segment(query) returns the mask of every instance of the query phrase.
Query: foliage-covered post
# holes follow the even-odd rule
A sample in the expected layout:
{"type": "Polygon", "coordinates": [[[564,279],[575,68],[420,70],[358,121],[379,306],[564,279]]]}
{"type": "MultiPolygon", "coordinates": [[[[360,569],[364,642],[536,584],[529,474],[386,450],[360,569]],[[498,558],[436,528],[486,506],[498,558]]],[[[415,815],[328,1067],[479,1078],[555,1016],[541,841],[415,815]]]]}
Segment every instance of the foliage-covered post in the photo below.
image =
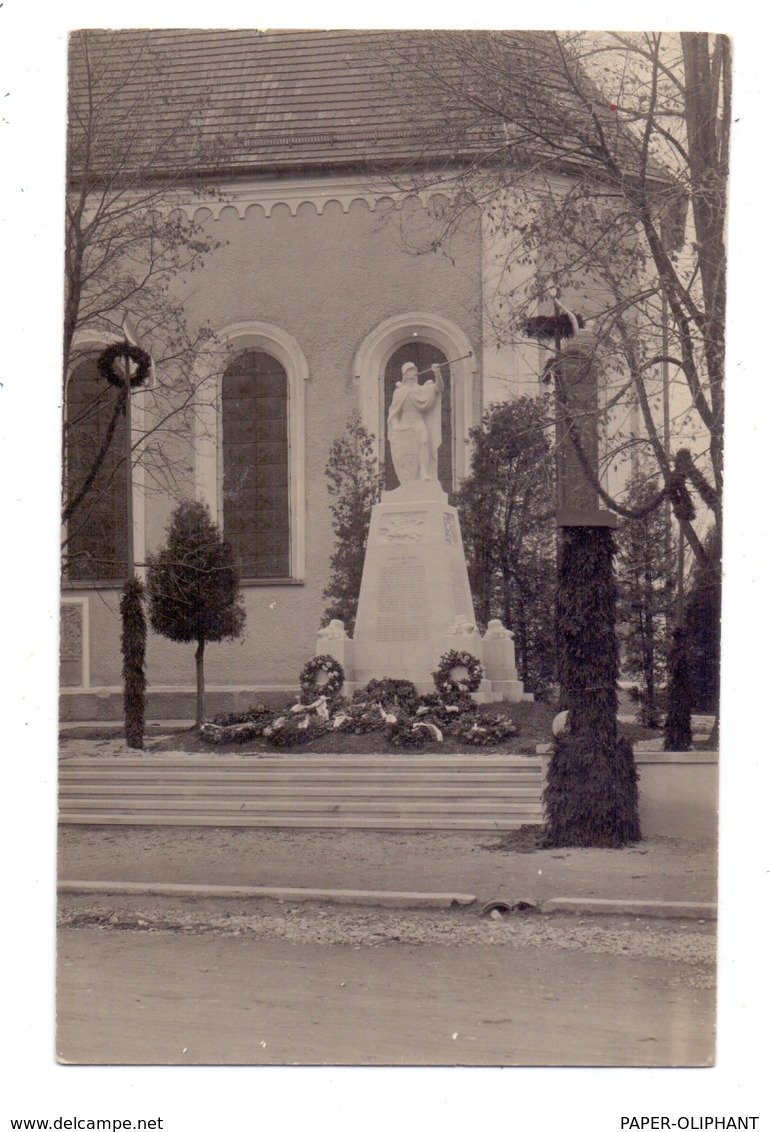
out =
{"type": "Polygon", "coordinates": [[[595,491],[582,466],[586,460],[597,469],[595,338],[580,328],[575,317],[570,314],[569,344],[557,355],[554,367],[560,436],[557,478],[557,523],[562,531],[557,598],[558,669],[563,707],[569,712],[567,730],[557,737],[544,794],[548,843],[555,845],[619,847],[640,838],[637,779],[631,744],[617,733],[619,650],[616,629],[617,588],[614,575],[614,516],[597,508],[595,491]]]}
{"type": "Polygon", "coordinates": [[[144,590],[142,582],[137,577],[131,577],[125,583],[120,603],[120,612],[122,629],[121,644],[123,664],[125,735],[128,746],[135,749],[143,749],[146,680],[145,671],[146,621],[143,602],[144,590]]]}
{"type": "Polygon", "coordinates": [[[238,638],[241,634],[245,621],[245,612],[239,588],[239,578],[231,547],[212,520],[208,508],[202,503],[188,500],[181,503],[172,515],[166,546],[148,559],[148,587],[151,625],[154,631],[174,641],[196,642],[196,726],[201,727],[205,717],[204,650],[206,643],[238,638]]]}
{"type": "Polygon", "coordinates": [[[126,532],[126,578],[120,604],[124,689],[124,717],[125,735],[128,746],[135,749],[143,749],[146,679],[145,675],[146,621],[143,604],[144,588],[140,580],[136,577],[133,529],[133,479],[132,468],[133,450],[131,389],[143,384],[153,365],[152,358],[131,337],[125,320],[126,342],[106,347],[99,359],[100,373],[111,383],[122,388],[125,424],[126,532]],[[113,365],[122,358],[122,372],[116,372],[113,365]]]}
{"type": "Polygon", "coordinates": [[[616,588],[613,571],[614,537],[610,527],[590,526],[563,527],[557,610],[559,634],[559,668],[563,707],[569,711],[567,732],[557,737],[544,794],[547,816],[547,837],[551,845],[620,847],[640,838],[637,779],[631,744],[617,733],[618,644],[615,629],[616,588]]]}

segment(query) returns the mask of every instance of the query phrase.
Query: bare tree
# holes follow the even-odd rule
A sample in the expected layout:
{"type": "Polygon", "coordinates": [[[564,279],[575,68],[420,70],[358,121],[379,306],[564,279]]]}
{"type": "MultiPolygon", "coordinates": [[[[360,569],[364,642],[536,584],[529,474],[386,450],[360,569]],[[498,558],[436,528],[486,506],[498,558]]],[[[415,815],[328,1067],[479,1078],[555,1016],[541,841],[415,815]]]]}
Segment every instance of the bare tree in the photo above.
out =
{"type": "Polygon", "coordinates": [[[187,426],[197,407],[201,378],[222,362],[209,328],[188,326],[179,280],[197,269],[215,244],[181,206],[192,197],[191,169],[215,157],[215,144],[207,142],[203,130],[208,93],[197,88],[188,105],[175,85],[174,71],[156,37],[147,32],[80,31],[70,41],[63,351],[64,391],[63,448],[65,463],[62,515],[65,526],[64,555],[79,530],[85,530],[103,492],[109,491],[125,467],[125,391],[95,377],[94,365],[101,348],[124,338],[124,317],[129,315],[143,345],[154,357],[154,376],[145,393],[142,420],[132,426],[131,445],[134,462],[142,461],[147,489],[173,487],[185,463],[180,447],[168,444],[169,434],[187,426]],[[90,385],[81,396],[71,396],[68,383],[90,366],[90,385]]]}
{"type": "MultiPolygon", "coordinates": [[[[431,193],[433,221],[427,240],[404,228],[403,237],[416,254],[450,248],[454,234],[468,224],[479,224],[496,255],[488,273],[485,317],[501,344],[522,344],[522,327],[558,293],[587,318],[600,343],[604,414],[609,439],[605,465],[612,466],[635,452],[652,455],[695,559],[705,565],[704,542],[690,495],[693,490],[721,529],[725,312],[725,233],[731,101],[730,41],[722,35],[645,33],[463,32],[395,33],[391,39],[393,79],[418,108],[431,107],[433,122],[415,156],[393,179],[403,191],[431,193]]],[[[597,482],[605,504],[623,515],[624,505],[597,482]]]]}

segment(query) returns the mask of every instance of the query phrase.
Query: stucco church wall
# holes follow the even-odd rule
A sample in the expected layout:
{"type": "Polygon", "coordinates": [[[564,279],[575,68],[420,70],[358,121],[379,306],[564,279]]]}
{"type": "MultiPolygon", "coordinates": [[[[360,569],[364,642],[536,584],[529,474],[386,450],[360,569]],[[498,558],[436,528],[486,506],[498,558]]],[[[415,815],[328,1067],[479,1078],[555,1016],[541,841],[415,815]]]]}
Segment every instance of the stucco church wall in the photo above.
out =
{"type": "MultiPolygon", "coordinates": [[[[190,326],[207,323],[216,331],[253,320],[272,325],[291,335],[304,353],[310,371],[305,387],[306,560],[302,585],[245,585],[247,620],[243,641],[206,646],[207,686],[295,684],[300,667],[314,654],[315,638],[326,603],[322,600],[334,541],[324,471],[332,441],[343,433],[346,421],[359,406],[359,394],[353,371],[355,355],[364,338],[384,320],[413,310],[435,313],[457,325],[478,350],[480,346],[480,250],[473,235],[457,242],[452,255],[411,256],[399,244],[397,222],[380,210],[371,211],[363,201],[353,203],[347,213],[337,201],[328,201],[320,215],[313,204],[302,204],[293,217],[288,207],[277,205],[267,217],[260,206],[251,206],[241,219],[235,209],[225,208],[217,221],[208,216],[203,225],[222,245],[207,257],[203,269],[183,283],[190,326]]],[[[117,598],[102,592],[91,597],[91,687],[121,685],[117,598]]],[[[148,680],[151,686],[194,686],[193,648],[149,635],[147,655],[148,680]]],[[[146,500],[147,551],[154,551],[162,541],[173,500],[152,494],[146,500]]]]}

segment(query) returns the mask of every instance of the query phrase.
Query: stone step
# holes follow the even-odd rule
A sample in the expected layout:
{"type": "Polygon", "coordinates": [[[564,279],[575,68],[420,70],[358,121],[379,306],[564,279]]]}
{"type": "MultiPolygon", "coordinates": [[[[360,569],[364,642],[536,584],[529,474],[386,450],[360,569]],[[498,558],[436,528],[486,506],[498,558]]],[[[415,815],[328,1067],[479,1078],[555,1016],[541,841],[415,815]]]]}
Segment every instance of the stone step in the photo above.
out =
{"type": "Polygon", "coordinates": [[[291,754],[252,760],[237,757],[96,759],[65,760],[60,769],[60,821],[64,824],[131,824],[380,829],[453,829],[500,830],[542,822],[540,760],[506,756],[414,757],[395,756],[302,758],[291,754]]]}
{"type": "Polygon", "coordinates": [[[305,763],[296,761],[283,763],[215,762],[203,765],[192,760],[172,762],[86,759],[82,761],[68,760],[61,763],[60,778],[70,781],[102,780],[106,775],[113,781],[204,780],[237,782],[260,781],[331,781],[341,779],[348,781],[398,780],[451,781],[471,774],[484,782],[527,779],[536,780],[542,774],[540,760],[532,759],[504,763],[443,765],[415,760],[393,764],[379,763],[364,764],[339,761],[324,763],[305,763]]]}
{"type": "MultiPolygon", "coordinates": [[[[62,784],[58,793],[63,803],[69,798],[110,797],[125,797],[128,793],[135,798],[157,796],[187,798],[198,796],[241,799],[247,798],[264,800],[292,798],[309,792],[305,785],[293,783],[281,785],[250,784],[238,786],[215,784],[186,783],[78,784],[62,784]]],[[[418,798],[470,799],[474,798],[519,799],[540,798],[540,781],[530,785],[512,786],[410,784],[373,783],[354,786],[336,784],[312,787],[312,793],[315,798],[369,799],[373,797],[413,799],[418,798]]]]}
{"type": "MultiPolygon", "coordinates": [[[[69,809],[94,810],[118,808],[127,810],[138,809],[163,811],[172,807],[180,812],[207,811],[229,813],[249,811],[260,812],[352,812],[384,811],[393,812],[453,812],[459,810],[481,813],[508,809],[500,800],[477,798],[437,799],[426,797],[415,800],[409,800],[384,796],[370,800],[359,799],[321,798],[297,796],[292,798],[266,799],[260,797],[222,800],[215,796],[140,798],[123,795],[119,799],[99,797],[85,798],[81,796],[60,802],[60,811],[65,814],[69,809]]],[[[541,808],[538,797],[512,801],[518,810],[537,811],[541,808]]]]}
{"type": "Polygon", "coordinates": [[[170,811],[166,814],[142,812],[127,814],[118,810],[99,814],[74,812],[61,819],[62,824],[107,825],[128,825],[304,829],[334,829],[400,831],[436,831],[503,832],[519,828],[524,825],[542,824],[542,816],[501,814],[497,817],[424,816],[416,816],[367,818],[354,815],[336,815],[282,816],[236,815],[183,815],[170,811]]]}
{"type": "Polygon", "coordinates": [[[227,755],[213,756],[194,755],[166,757],[154,755],[139,755],[116,758],[82,757],[61,760],[61,771],[94,767],[109,768],[116,773],[141,768],[155,772],[159,770],[240,770],[255,772],[267,769],[280,769],[283,773],[305,768],[320,769],[371,770],[377,768],[396,770],[404,768],[413,769],[448,770],[453,772],[499,770],[538,769],[541,761],[537,757],[513,755],[437,755],[420,753],[412,755],[305,755],[296,752],[291,754],[240,756],[227,755]]]}

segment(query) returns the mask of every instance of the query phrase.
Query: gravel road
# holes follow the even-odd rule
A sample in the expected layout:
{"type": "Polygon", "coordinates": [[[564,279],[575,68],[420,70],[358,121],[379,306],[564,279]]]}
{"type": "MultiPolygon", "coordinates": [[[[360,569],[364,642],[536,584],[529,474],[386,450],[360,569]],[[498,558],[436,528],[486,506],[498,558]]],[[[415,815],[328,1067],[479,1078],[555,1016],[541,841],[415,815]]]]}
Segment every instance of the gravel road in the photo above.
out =
{"type": "Polygon", "coordinates": [[[513,949],[544,948],[592,954],[663,959],[682,965],[676,980],[692,987],[713,987],[716,953],[715,926],[697,922],[615,917],[544,916],[537,912],[515,913],[493,920],[476,909],[456,909],[441,911],[358,910],[335,905],[283,904],[273,901],[245,901],[217,899],[180,900],[163,897],[94,897],[69,895],[60,902],[59,923],[60,928],[97,928],[106,931],[225,935],[303,944],[348,945],[355,949],[424,944],[481,945],[513,949]]]}

